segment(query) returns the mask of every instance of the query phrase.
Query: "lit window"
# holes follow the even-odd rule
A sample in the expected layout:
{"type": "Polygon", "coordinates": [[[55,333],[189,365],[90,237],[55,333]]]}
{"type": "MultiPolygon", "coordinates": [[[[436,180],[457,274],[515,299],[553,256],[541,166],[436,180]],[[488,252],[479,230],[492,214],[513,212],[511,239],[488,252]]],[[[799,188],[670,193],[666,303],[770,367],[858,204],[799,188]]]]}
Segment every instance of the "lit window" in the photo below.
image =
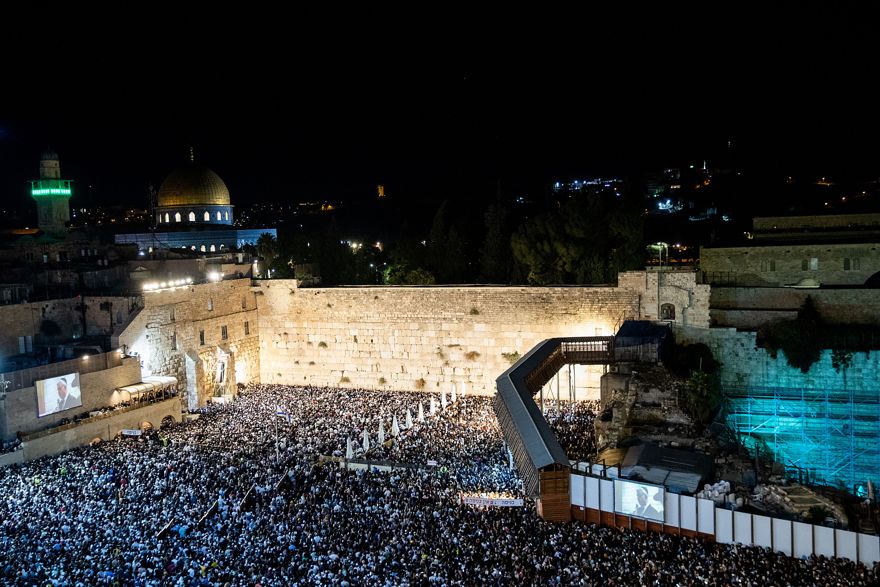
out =
{"type": "Polygon", "coordinates": [[[221,213],[222,212],[218,211],[216,213],[216,219],[217,221],[221,221],[222,219],[221,213]]]}
{"type": "Polygon", "coordinates": [[[213,244],[211,245],[210,246],[210,252],[215,252],[216,250],[216,248],[214,244],[213,244]]]}
{"type": "Polygon", "coordinates": [[[225,214],[225,220],[228,221],[229,221],[229,211],[226,211],[225,214]]]}
{"type": "Polygon", "coordinates": [[[206,252],[206,247],[203,243],[201,246],[200,244],[200,251],[202,252],[206,252]]]}
{"type": "Polygon", "coordinates": [[[208,309],[209,311],[213,311],[214,307],[213,300],[213,298],[209,298],[208,303],[208,309]]]}
{"type": "Polygon", "coordinates": [[[195,213],[191,211],[188,216],[188,218],[190,222],[194,222],[196,218],[195,215],[195,213]]]}
{"type": "Polygon", "coordinates": [[[811,258],[810,261],[810,270],[813,271],[817,271],[818,269],[818,258],[811,258]]]}
{"type": "Polygon", "coordinates": [[[207,211],[205,211],[203,217],[205,222],[209,222],[210,220],[210,213],[207,211]]]}
{"type": "Polygon", "coordinates": [[[176,211],[175,216],[175,222],[181,222],[182,218],[180,213],[176,211]]]}
{"type": "MultiPolygon", "coordinates": [[[[170,222],[170,218],[169,213],[165,213],[165,220],[164,218],[165,223],[169,223],[170,222]]],[[[179,219],[178,220],[179,222],[179,219]]]]}

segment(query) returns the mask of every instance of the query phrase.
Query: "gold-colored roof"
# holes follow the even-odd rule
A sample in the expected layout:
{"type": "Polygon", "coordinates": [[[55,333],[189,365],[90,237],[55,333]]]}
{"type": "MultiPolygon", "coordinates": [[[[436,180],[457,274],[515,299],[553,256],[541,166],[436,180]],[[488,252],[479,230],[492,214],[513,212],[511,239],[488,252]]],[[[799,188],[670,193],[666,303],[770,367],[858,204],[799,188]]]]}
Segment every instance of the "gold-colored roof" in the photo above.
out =
{"type": "Polygon", "coordinates": [[[189,206],[212,205],[230,205],[230,197],[228,189],[223,181],[216,173],[204,166],[191,164],[183,168],[176,170],[165,179],[158,192],[158,206],[189,206]]]}

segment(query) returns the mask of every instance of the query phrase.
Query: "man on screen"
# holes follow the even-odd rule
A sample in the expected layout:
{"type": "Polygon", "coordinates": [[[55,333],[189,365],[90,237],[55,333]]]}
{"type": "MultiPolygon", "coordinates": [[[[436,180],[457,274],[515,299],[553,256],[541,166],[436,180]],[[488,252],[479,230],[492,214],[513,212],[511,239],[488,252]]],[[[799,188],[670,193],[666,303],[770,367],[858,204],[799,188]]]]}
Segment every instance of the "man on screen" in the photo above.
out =
{"type": "Polygon", "coordinates": [[[78,398],[69,393],[66,378],[61,377],[57,383],[57,392],[59,400],[55,412],[63,411],[75,407],[79,406],[78,398]]]}
{"type": "Polygon", "coordinates": [[[636,491],[637,504],[633,512],[634,516],[645,518],[656,519],[660,517],[660,513],[649,501],[648,490],[644,487],[638,487],[636,491]]]}

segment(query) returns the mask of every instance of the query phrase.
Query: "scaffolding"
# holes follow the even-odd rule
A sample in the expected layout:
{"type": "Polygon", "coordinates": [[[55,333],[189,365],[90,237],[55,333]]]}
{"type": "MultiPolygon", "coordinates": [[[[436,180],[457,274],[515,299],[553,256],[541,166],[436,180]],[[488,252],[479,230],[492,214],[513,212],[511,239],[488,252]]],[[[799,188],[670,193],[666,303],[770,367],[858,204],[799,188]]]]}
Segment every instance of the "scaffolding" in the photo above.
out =
{"type": "Polygon", "coordinates": [[[769,452],[774,459],[784,465],[787,476],[807,482],[844,488],[858,495],[864,495],[869,480],[876,488],[880,479],[880,389],[850,389],[838,382],[829,381],[819,387],[773,387],[747,386],[724,389],[728,423],[752,454],[769,452]]]}

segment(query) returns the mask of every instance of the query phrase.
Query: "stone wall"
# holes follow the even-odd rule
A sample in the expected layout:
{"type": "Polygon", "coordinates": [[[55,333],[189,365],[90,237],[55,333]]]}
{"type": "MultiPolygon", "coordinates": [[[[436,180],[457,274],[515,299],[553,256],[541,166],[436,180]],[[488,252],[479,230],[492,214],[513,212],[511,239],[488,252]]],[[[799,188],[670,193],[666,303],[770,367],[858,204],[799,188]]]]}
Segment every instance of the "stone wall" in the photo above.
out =
{"type": "Polygon", "coordinates": [[[140,357],[145,375],[165,375],[176,376],[190,408],[203,406],[209,397],[234,393],[236,384],[259,381],[259,335],[256,300],[248,279],[238,279],[145,293],[144,308],[113,337],[120,346],[140,357]],[[226,326],[226,339],[221,333],[226,326]]]}
{"type": "Polygon", "coordinates": [[[873,243],[861,244],[831,244],[813,245],[791,244],[768,246],[711,248],[701,247],[700,256],[700,267],[707,279],[714,283],[742,286],[773,287],[796,284],[804,279],[812,279],[823,285],[863,285],[869,277],[880,271],[880,245],[873,243]],[[811,265],[811,259],[815,259],[815,270],[811,265]],[[848,269],[845,260],[849,260],[848,269]]]}
{"type": "Polygon", "coordinates": [[[698,327],[708,327],[710,322],[709,311],[710,286],[697,284],[696,272],[692,271],[634,271],[620,273],[618,277],[618,288],[632,291],[638,294],[639,312],[637,317],[647,320],[661,320],[663,304],[672,304],[675,318],[666,322],[698,327]]]}
{"type": "Polygon", "coordinates": [[[708,286],[696,285],[694,272],[656,273],[633,272],[620,275],[620,287],[400,287],[298,288],[295,281],[277,280],[261,282],[259,299],[260,351],[261,382],[268,383],[335,385],[382,389],[450,391],[453,385],[470,393],[494,394],[494,379],[510,365],[512,360],[548,337],[612,335],[625,318],[656,317],[656,300],[677,305],[676,320],[690,324],[708,325],[708,286]]]}
{"type": "Polygon", "coordinates": [[[131,399],[116,391],[119,387],[141,382],[140,367],[136,359],[124,358],[121,366],[80,375],[80,383],[82,406],[77,408],[39,418],[37,414],[37,401],[36,388],[32,386],[5,393],[0,401],[0,431],[4,440],[9,440],[15,437],[17,432],[25,434],[39,431],[55,425],[61,420],[79,414],[114,405],[131,399]]]}
{"type": "Polygon", "coordinates": [[[775,288],[719,287],[712,287],[710,305],[717,325],[741,328],[752,328],[755,323],[759,324],[794,313],[803,305],[807,296],[811,297],[822,319],[828,322],[867,324],[880,325],[880,291],[869,289],[809,289],[775,288]]]}
{"type": "MultiPolygon", "coordinates": [[[[763,348],[756,346],[756,332],[744,332],[731,328],[720,328],[704,329],[673,326],[676,343],[704,343],[712,350],[714,357],[722,363],[720,374],[722,386],[727,388],[764,387],[786,387],[822,390],[844,388],[843,374],[835,371],[832,365],[830,350],[823,351],[819,361],[813,365],[805,375],[799,369],[790,367],[782,351],[774,358],[763,348]]],[[[852,355],[852,364],[846,371],[846,388],[856,391],[877,391],[877,377],[880,372],[880,352],[865,353],[857,352],[852,355]]]]}
{"type": "Polygon", "coordinates": [[[59,299],[39,302],[0,306],[0,355],[6,356],[19,354],[19,337],[26,336],[39,336],[42,320],[51,320],[58,324],[61,330],[60,337],[67,338],[82,334],[81,312],[77,309],[78,299],[59,299]]]}

